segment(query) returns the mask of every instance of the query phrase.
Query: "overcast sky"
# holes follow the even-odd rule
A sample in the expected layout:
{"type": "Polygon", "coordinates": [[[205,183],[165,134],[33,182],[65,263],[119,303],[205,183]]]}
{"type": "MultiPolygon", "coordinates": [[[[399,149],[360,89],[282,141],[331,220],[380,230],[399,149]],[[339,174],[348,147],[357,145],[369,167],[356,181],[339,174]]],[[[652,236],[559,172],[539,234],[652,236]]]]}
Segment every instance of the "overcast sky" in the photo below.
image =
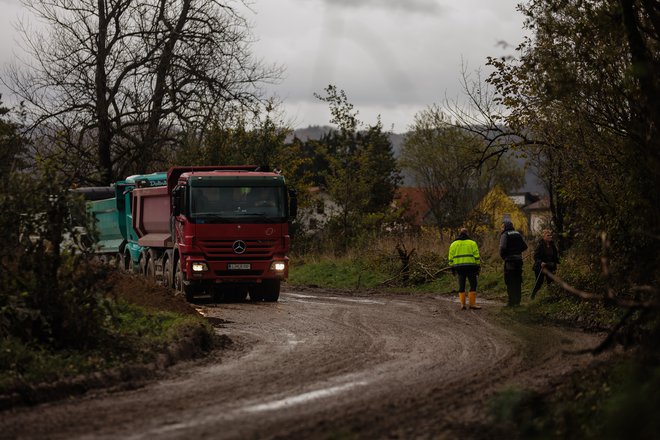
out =
{"type": "MultiPolygon", "coordinates": [[[[327,105],[314,97],[315,92],[321,94],[328,83],[346,91],[349,100],[359,112],[359,119],[368,124],[374,124],[379,113],[386,129],[393,128],[394,132],[404,132],[413,121],[414,114],[434,103],[442,103],[445,97],[455,98],[461,93],[459,81],[462,62],[467,64],[469,71],[483,66],[488,55],[500,56],[510,54],[523,37],[522,16],[514,7],[520,0],[252,0],[252,11],[245,14],[253,25],[253,34],[258,40],[253,47],[254,54],[268,64],[280,64],[287,70],[281,83],[267,87],[267,91],[283,100],[286,117],[298,128],[314,125],[328,125],[330,117],[327,105]],[[513,47],[504,48],[499,41],[505,41],[513,47]]],[[[22,14],[19,0],[0,0],[0,63],[7,64],[16,48],[16,36],[12,24],[22,14]]],[[[2,90],[4,101],[7,92],[2,90]]]]}

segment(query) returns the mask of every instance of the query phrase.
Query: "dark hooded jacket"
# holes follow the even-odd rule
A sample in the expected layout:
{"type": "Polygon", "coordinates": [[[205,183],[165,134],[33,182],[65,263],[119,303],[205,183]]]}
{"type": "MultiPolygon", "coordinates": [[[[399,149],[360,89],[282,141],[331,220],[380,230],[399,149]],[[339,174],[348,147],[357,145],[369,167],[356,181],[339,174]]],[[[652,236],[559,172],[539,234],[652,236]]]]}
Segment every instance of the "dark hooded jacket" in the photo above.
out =
{"type": "Polygon", "coordinates": [[[499,250],[501,258],[505,261],[505,269],[515,269],[522,268],[522,254],[528,247],[524,239],[520,233],[514,229],[512,222],[508,221],[504,222],[504,231],[501,233],[499,250]]]}
{"type": "Polygon", "coordinates": [[[559,259],[557,247],[555,246],[554,242],[550,242],[548,246],[543,240],[540,240],[534,251],[534,263],[533,270],[536,272],[540,271],[541,267],[541,263],[546,263],[546,268],[552,272],[555,272],[559,263],[559,259]]]}

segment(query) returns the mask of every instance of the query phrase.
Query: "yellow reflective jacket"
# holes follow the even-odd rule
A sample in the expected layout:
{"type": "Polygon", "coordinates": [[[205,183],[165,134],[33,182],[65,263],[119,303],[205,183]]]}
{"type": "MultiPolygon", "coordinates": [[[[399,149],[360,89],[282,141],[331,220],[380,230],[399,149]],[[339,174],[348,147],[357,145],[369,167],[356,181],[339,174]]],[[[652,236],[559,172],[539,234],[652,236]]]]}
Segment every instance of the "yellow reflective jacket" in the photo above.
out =
{"type": "Polygon", "coordinates": [[[452,267],[467,266],[480,266],[480,256],[478,247],[475,241],[468,239],[463,239],[459,238],[450,244],[448,259],[449,265],[452,267]]]}

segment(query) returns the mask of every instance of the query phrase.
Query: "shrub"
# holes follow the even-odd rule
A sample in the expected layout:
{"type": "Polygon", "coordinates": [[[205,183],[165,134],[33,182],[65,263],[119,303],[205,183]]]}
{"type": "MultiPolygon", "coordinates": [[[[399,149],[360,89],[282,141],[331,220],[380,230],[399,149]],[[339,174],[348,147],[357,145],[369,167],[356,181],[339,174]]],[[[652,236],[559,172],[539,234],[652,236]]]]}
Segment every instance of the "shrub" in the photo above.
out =
{"type": "Polygon", "coordinates": [[[91,264],[85,250],[77,246],[81,227],[93,233],[93,226],[85,211],[84,203],[69,191],[67,181],[55,173],[49,163],[38,163],[33,173],[11,172],[0,177],[4,192],[0,194],[0,210],[11,215],[0,216],[0,239],[3,245],[0,249],[0,337],[16,337],[24,341],[35,340],[57,347],[72,347],[94,345],[102,336],[102,322],[108,318],[109,310],[104,303],[103,291],[98,291],[97,280],[104,278],[104,270],[91,264]],[[72,223],[73,218],[83,219],[83,224],[77,225],[72,223]]]}

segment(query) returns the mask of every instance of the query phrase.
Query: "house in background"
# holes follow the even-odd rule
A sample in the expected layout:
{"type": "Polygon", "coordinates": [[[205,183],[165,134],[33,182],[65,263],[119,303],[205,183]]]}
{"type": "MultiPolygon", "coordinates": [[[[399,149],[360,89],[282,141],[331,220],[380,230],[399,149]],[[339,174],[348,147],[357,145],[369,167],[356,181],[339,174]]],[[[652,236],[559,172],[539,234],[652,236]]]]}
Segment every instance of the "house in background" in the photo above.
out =
{"type": "Polygon", "coordinates": [[[422,188],[416,187],[400,187],[396,190],[392,206],[394,208],[404,208],[403,218],[408,224],[415,228],[421,228],[422,226],[435,225],[435,220],[425,196],[422,188]]]}
{"type": "Polygon", "coordinates": [[[523,208],[536,202],[540,199],[539,195],[528,192],[516,192],[512,193],[509,193],[508,196],[513,202],[517,206],[523,208]]]}
{"type": "Polygon", "coordinates": [[[338,206],[327,193],[321,188],[316,186],[308,188],[308,191],[311,202],[305,209],[301,209],[298,216],[299,222],[303,225],[305,229],[311,232],[319,231],[323,228],[330,217],[339,212],[338,206]]]}
{"type": "Polygon", "coordinates": [[[508,195],[498,186],[496,186],[484,196],[475,209],[480,224],[486,224],[491,228],[497,230],[500,228],[502,222],[506,220],[511,221],[516,229],[524,235],[529,234],[529,223],[527,215],[521,206],[513,201],[527,200],[523,197],[514,199],[508,195]]]}
{"type": "Polygon", "coordinates": [[[528,214],[530,225],[530,233],[535,234],[540,234],[542,230],[551,226],[552,220],[552,213],[550,207],[550,202],[549,197],[545,196],[534,202],[524,207],[524,211],[528,214]]]}

